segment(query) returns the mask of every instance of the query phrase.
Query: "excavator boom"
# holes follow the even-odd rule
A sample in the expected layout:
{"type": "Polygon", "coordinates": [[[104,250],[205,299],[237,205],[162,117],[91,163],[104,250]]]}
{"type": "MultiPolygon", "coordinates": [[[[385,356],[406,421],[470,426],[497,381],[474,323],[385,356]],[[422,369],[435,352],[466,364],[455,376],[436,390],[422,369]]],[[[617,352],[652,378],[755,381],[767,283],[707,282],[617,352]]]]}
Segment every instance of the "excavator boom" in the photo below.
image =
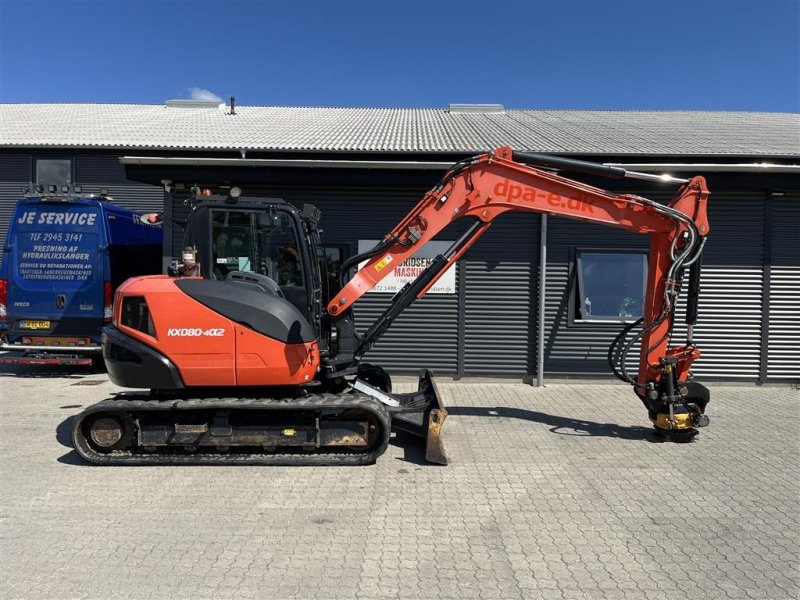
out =
{"type": "Polygon", "coordinates": [[[628,172],[620,168],[521,152],[505,147],[458,163],[375,248],[348,261],[346,268],[362,260],[366,262],[326,307],[330,315],[344,315],[356,301],[454,221],[470,217],[475,223],[415,281],[399,292],[385,314],[366,332],[358,352],[362,354],[371,348],[394,320],[414,300],[423,296],[443,273],[469,249],[499,215],[509,212],[537,212],[616,227],[651,236],[644,314],[635,325],[642,328],[629,342],[625,337],[634,327],[627,327],[610,352],[613,372],[635,387],[657,427],[666,431],[694,431],[694,424],[708,422],[702,418],[708,394],[704,389],[686,383],[692,362],[701,356],[690,337],[684,345],[669,349],[675,306],[685,268],[692,266],[687,315],[690,332],[696,320],[700,256],[709,227],[706,206],[709,193],[702,177],[684,180],[628,172]],[[666,206],[632,194],[616,194],[545,171],[536,166],[572,170],[613,178],[630,177],[678,181],[682,186],[666,206]],[[637,341],[640,347],[639,370],[636,379],[628,374],[624,360],[637,341]]]}

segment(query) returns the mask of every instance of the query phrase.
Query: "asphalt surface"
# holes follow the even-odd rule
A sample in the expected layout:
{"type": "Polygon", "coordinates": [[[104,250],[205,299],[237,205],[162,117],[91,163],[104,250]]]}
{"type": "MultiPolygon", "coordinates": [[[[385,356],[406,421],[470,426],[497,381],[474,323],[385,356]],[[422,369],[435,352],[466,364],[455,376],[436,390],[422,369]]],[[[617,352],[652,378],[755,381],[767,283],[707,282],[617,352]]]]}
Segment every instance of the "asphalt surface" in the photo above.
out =
{"type": "MultiPolygon", "coordinates": [[[[295,598],[748,599],[780,600],[800,597],[800,392],[787,387],[712,386],[711,423],[692,444],[661,443],[651,432],[642,405],[624,385],[552,384],[541,390],[518,383],[438,381],[451,415],[443,428],[451,463],[448,467],[426,466],[412,439],[395,440],[375,466],[346,468],[182,467],[89,467],[69,447],[69,422],[81,409],[117,390],[102,372],[28,369],[0,373],[0,598],[295,598]]],[[[407,392],[412,384],[408,380],[395,387],[407,392]]]]}

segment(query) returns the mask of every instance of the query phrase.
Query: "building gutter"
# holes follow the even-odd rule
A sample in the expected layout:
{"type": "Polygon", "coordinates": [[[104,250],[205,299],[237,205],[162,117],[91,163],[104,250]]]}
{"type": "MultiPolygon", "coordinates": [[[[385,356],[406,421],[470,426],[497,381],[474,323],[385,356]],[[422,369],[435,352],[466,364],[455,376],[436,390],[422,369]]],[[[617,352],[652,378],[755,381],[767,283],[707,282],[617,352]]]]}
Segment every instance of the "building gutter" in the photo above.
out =
{"type": "MultiPolygon", "coordinates": [[[[445,170],[453,165],[451,161],[409,161],[293,159],[210,158],[139,156],[123,156],[118,160],[125,165],[163,165],[207,167],[211,166],[241,168],[306,168],[416,170],[445,170]]],[[[638,171],[647,173],[658,172],[726,172],[749,173],[779,173],[800,174],[800,164],[778,164],[762,162],[755,163],[602,163],[608,166],[620,167],[630,171],[638,171]]]]}
{"type": "Polygon", "coordinates": [[[316,168],[339,169],[379,169],[402,170],[445,170],[452,166],[453,162],[425,161],[380,161],[358,160],[322,160],[221,158],[162,157],[122,156],[119,160],[123,165],[165,165],[207,167],[212,166],[241,168],[245,167],[254,168],[316,168]]]}

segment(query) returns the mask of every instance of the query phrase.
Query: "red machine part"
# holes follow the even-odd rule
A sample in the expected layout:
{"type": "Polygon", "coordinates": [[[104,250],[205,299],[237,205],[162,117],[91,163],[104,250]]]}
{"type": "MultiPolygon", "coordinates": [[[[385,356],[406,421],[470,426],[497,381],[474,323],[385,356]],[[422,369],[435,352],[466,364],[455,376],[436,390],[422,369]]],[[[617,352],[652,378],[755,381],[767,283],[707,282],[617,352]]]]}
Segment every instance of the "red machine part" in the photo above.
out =
{"type": "Polygon", "coordinates": [[[175,279],[166,275],[156,275],[129,279],[118,289],[117,300],[133,293],[145,296],[154,327],[154,336],[124,324],[122,317],[122,302],[115,302],[115,325],[120,331],[169,357],[178,369],[185,386],[239,386],[271,384],[291,386],[306,383],[313,379],[320,360],[317,342],[285,344],[239,325],[177,290],[175,286],[175,279]],[[169,326],[162,322],[161,315],[169,315],[169,326]]]}
{"type": "Polygon", "coordinates": [[[34,353],[22,354],[15,354],[11,354],[0,357],[0,364],[25,365],[48,366],[89,366],[93,364],[92,357],[70,355],[60,355],[49,353],[44,353],[38,354],[34,353]]]}

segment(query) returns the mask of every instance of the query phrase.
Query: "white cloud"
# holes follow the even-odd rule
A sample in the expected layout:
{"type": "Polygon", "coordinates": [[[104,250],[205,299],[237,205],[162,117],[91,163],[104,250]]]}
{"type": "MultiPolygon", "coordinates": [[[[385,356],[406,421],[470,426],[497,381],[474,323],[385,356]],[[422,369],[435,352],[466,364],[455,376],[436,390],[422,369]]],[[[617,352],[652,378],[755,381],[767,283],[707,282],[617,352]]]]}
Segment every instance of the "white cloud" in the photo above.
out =
{"type": "Polygon", "coordinates": [[[222,98],[210,91],[202,88],[194,87],[189,88],[190,98],[193,100],[223,102],[222,98]]]}

